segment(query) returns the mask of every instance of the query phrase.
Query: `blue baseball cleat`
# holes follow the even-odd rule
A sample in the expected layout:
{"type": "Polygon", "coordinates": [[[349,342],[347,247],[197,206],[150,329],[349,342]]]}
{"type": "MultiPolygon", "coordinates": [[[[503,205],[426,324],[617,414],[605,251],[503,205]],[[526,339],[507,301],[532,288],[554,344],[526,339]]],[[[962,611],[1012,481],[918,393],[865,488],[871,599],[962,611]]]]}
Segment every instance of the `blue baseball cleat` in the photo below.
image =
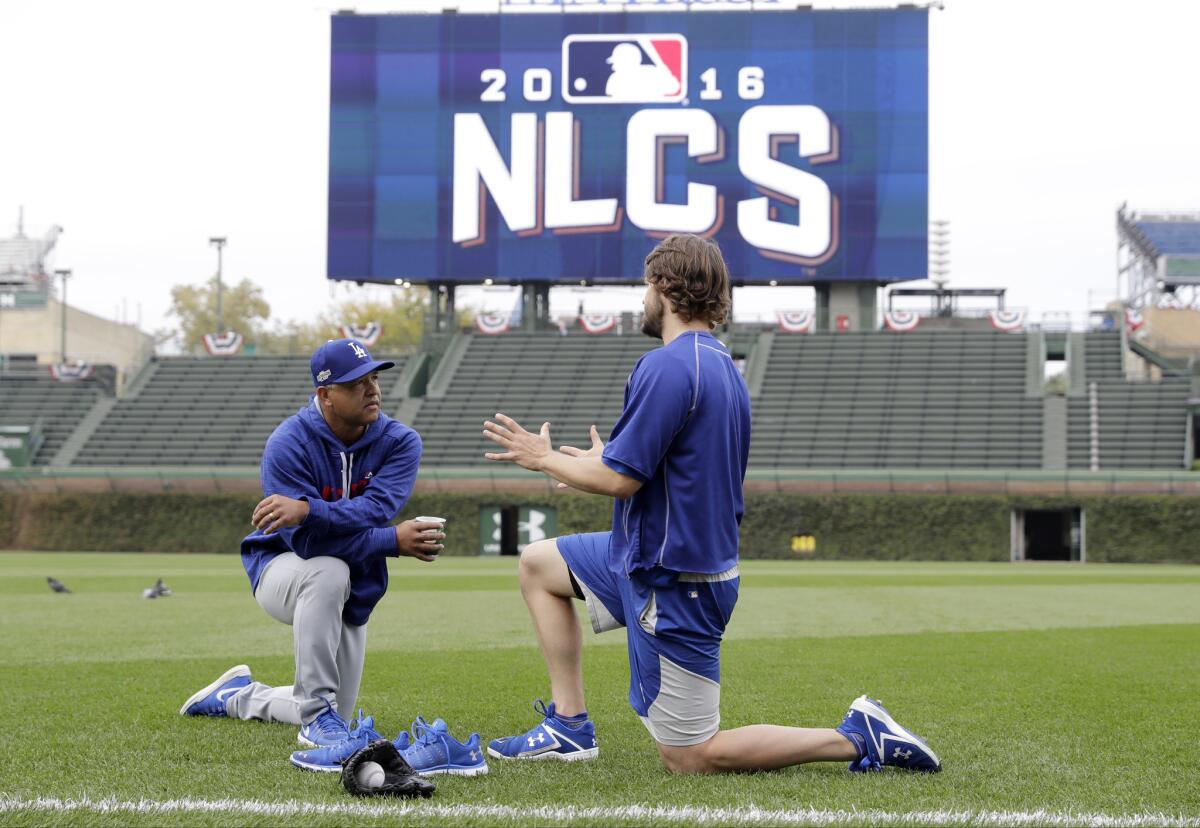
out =
{"type": "Polygon", "coordinates": [[[299,769],[320,772],[340,772],[346,761],[358,751],[364,748],[372,741],[383,737],[369,725],[361,724],[353,735],[334,745],[316,748],[292,753],[289,762],[299,769]]]}
{"type": "Polygon", "coordinates": [[[304,746],[314,748],[334,746],[350,738],[351,734],[347,724],[326,701],[326,709],[314,719],[301,727],[297,735],[297,742],[304,746]]]}
{"type": "Polygon", "coordinates": [[[884,765],[931,773],[941,771],[941,761],[923,740],[897,723],[880,703],[863,695],[853,701],[843,723],[837,727],[838,732],[850,739],[858,751],[859,757],[849,765],[849,770],[856,772],[880,771],[884,765]]]}
{"type": "Polygon", "coordinates": [[[598,756],[599,750],[595,736],[594,724],[588,719],[574,727],[556,715],[553,701],[548,707],[539,699],[533,708],[545,716],[542,722],[524,734],[492,740],[487,750],[488,755],[502,759],[524,759],[528,760],[555,759],[563,761],[575,761],[592,759],[598,756]]]}
{"type": "Polygon", "coordinates": [[[440,717],[429,724],[421,717],[417,717],[412,726],[410,740],[408,731],[401,732],[394,743],[404,758],[417,773],[425,775],[444,774],[470,776],[488,774],[488,768],[480,742],[479,734],[473,732],[466,743],[461,743],[449,734],[447,724],[440,717]]]}
{"type": "Polygon", "coordinates": [[[251,672],[249,667],[243,664],[231,668],[215,681],[191,696],[180,709],[180,715],[199,716],[227,716],[226,703],[230,697],[251,683],[251,672]]]}
{"type": "Polygon", "coordinates": [[[397,737],[393,742],[398,751],[403,755],[412,745],[412,737],[409,730],[404,730],[399,733],[397,737]]]}
{"type": "Polygon", "coordinates": [[[349,734],[352,737],[356,736],[358,731],[363,728],[369,728],[373,730],[375,722],[373,716],[365,716],[363,710],[359,709],[357,717],[348,724],[349,734]]]}

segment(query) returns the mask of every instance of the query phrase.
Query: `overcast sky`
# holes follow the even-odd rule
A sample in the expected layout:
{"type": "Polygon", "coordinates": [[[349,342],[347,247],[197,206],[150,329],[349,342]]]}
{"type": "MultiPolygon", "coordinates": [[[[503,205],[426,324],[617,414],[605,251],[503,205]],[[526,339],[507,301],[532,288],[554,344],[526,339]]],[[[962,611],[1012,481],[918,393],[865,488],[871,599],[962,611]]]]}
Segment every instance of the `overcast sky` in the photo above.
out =
{"type": "MultiPolygon", "coordinates": [[[[171,284],[200,282],[216,271],[209,236],[226,235],[225,276],[232,282],[247,276],[263,286],[275,318],[311,318],[331,297],[325,273],[328,124],[329,17],[337,7],[365,12],[443,5],[397,1],[318,6],[301,0],[209,0],[198,2],[105,0],[0,0],[0,236],[10,236],[23,205],[27,233],[40,236],[52,223],[65,227],[53,265],[74,270],[69,301],[106,318],[124,316],[150,330],[165,326],[171,284]]],[[[1115,296],[1115,211],[1124,200],[1134,209],[1200,209],[1200,107],[1196,107],[1196,34],[1200,29],[1200,3],[1153,0],[1102,3],[1066,0],[946,0],[946,10],[930,12],[930,216],[952,221],[952,287],[1007,287],[1009,306],[1028,308],[1035,321],[1045,312],[1069,311],[1077,320],[1115,296]]],[[[738,314],[810,305],[810,291],[757,288],[738,292],[738,314]]],[[[585,295],[591,311],[636,301],[626,292],[585,295]]],[[[473,291],[466,298],[494,309],[509,303],[505,295],[473,291]]],[[[563,294],[555,308],[571,309],[582,295],[563,294]]]]}

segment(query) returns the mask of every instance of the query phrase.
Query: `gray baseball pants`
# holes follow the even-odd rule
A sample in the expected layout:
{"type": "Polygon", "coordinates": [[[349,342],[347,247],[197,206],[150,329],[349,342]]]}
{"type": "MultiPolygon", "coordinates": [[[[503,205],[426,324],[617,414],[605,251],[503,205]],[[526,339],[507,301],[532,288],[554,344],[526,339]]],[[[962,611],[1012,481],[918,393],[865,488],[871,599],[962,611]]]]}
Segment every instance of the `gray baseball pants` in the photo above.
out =
{"type": "Polygon", "coordinates": [[[345,719],[350,719],[359,691],[364,661],[367,626],[352,626],[342,619],[342,609],[350,594],[349,568],[341,559],[326,556],[304,559],[288,551],[274,558],[261,575],[255,597],[262,608],[275,619],[293,627],[295,668],[295,685],[276,687],[254,682],[229,698],[226,708],[230,717],[304,725],[325,710],[327,702],[345,719]]]}

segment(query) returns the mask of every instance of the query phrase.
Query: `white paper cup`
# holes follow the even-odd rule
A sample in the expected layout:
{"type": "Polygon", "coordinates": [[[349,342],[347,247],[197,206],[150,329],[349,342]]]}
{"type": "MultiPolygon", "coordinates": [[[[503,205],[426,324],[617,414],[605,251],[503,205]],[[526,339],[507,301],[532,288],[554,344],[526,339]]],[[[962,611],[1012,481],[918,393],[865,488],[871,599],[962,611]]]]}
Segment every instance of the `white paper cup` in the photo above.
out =
{"type": "MultiPolygon", "coordinates": [[[[423,532],[438,531],[444,530],[444,526],[446,522],[445,518],[433,516],[417,516],[413,521],[424,523],[435,523],[439,524],[439,530],[424,529],[423,532]]],[[[436,555],[441,551],[439,550],[432,552],[426,554],[436,555]]]]}

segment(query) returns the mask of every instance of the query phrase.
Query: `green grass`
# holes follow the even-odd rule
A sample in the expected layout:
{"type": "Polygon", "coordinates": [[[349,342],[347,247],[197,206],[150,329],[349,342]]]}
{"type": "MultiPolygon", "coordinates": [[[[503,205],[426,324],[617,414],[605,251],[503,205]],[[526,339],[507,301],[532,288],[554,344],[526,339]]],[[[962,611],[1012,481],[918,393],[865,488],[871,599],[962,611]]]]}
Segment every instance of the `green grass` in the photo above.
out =
{"type": "MultiPolygon", "coordinates": [[[[860,812],[863,823],[880,822],[872,813],[1049,811],[1056,814],[1168,815],[1200,825],[1198,681],[1200,677],[1200,569],[1187,567],[745,562],[741,595],[723,651],[723,726],[760,722],[832,727],[859,692],[880,696],[899,720],[926,737],[945,763],[942,775],[850,775],[842,765],[811,765],[778,772],[711,778],[671,777],[662,770],[651,741],[625,700],[628,671],[622,633],[585,637],[585,679],[603,753],[595,763],[492,764],[489,776],[470,779],[437,777],[438,793],[425,805],[367,800],[363,814],[336,810],[352,803],[332,776],[300,773],[286,762],[296,740],[291,726],[179,717],[182,700],[234,663],[247,662],[261,681],[291,683],[291,629],[270,620],[254,602],[236,556],[0,553],[0,656],[9,702],[0,711],[0,824],[100,825],[213,824],[545,824],[549,811],[481,812],[476,806],[610,808],[633,805],[679,807],[860,812]],[[38,797],[56,800],[233,800],[334,806],[335,810],[286,816],[239,811],[105,812],[93,806],[60,812],[27,804],[38,797]],[[161,575],[177,594],[144,602],[139,591],[161,575]],[[76,594],[54,595],[45,587],[46,574],[65,581],[76,594]]],[[[445,717],[460,738],[477,729],[485,739],[524,730],[534,722],[531,700],[548,693],[543,666],[516,583],[515,560],[447,558],[429,566],[393,561],[391,590],[372,618],[360,705],[375,714],[383,732],[392,736],[417,715],[445,717]]],[[[657,818],[604,811],[575,820],[583,824],[647,823],[657,818]]]]}

